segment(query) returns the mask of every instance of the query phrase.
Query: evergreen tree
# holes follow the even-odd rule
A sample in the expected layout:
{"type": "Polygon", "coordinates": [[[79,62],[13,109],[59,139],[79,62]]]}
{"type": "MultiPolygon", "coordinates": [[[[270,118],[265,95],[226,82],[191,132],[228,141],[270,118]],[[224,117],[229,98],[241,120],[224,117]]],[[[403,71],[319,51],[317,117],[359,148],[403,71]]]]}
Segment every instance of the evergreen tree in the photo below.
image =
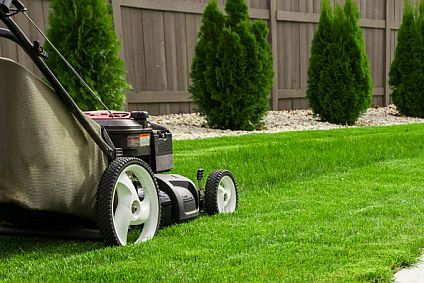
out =
{"type": "Polygon", "coordinates": [[[207,119],[209,126],[219,128],[252,130],[260,127],[261,121],[269,106],[269,95],[272,85],[273,75],[271,50],[267,41],[268,29],[265,23],[256,20],[252,25],[249,19],[248,8],[244,0],[227,0],[225,8],[227,17],[220,12],[215,1],[210,1],[203,14],[202,25],[191,70],[192,85],[191,83],[190,90],[199,110],[207,119]]]}
{"type": "Polygon", "coordinates": [[[359,12],[353,0],[346,0],[343,9],[338,3],[332,11],[329,1],[325,0],[322,4],[320,21],[312,45],[310,64],[308,71],[308,86],[307,93],[312,110],[323,120],[331,123],[352,125],[365,110],[371,105],[372,91],[372,83],[361,30],[358,24],[359,18],[359,12]]]}
{"type": "Polygon", "coordinates": [[[323,69],[331,64],[333,55],[332,48],[333,37],[334,35],[333,26],[334,17],[331,9],[329,0],[323,0],[321,3],[321,12],[317,30],[314,35],[311,48],[311,55],[309,60],[307,90],[307,98],[308,96],[310,106],[315,114],[321,113],[321,115],[328,116],[325,112],[325,108],[322,107],[323,100],[325,97],[326,88],[327,83],[322,82],[327,78],[323,76],[325,71],[323,69]]]}
{"type": "MultiPolygon", "coordinates": [[[[62,54],[98,95],[109,109],[122,110],[125,102],[125,92],[131,88],[125,80],[125,71],[123,62],[117,55],[120,44],[113,28],[112,19],[109,13],[109,5],[103,0],[71,0],[67,1],[57,0],[52,0],[49,21],[48,36],[52,42],[62,54]]],[[[103,109],[102,105],[83,87],[81,83],[69,70],[47,43],[46,48],[49,54],[47,62],[49,66],[82,110],[90,110],[103,109]]]]}
{"type": "MultiPolygon", "coordinates": [[[[217,86],[217,79],[216,79],[214,66],[218,65],[219,59],[216,55],[216,48],[220,41],[221,32],[224,26],[225,19],[223,13],[219,10],[216,1],[211,1],[207,6],[204,11],[202,19],[201,29],[198,36],[198,41],[195,50],[195,55],[192,62],[191,71],[191,77],[192,83],[190,87],[190,91],[193,95],[193,98],[202,114],[206,114],[206,109],[209,109],[209,105],[215,105],[216,97],[219,90],[217,86]]],[[[211,117],[213,122],[217,118],[211,117]]],[[[215,113],[210,113],[211,116],[215,113]]]]}
{"type": "Polygon", "coordinates": [[[398,42],[395,53],[395,57],[390,68],[389,79],[389,83],[393,91],[392,97],[393,101],[400,113],[407,116],[420,117],[424,117],[424,60],[423,33],[424,1],[422,1],[419,7],[412,5],[410,1],[405,1],[405,6],[402,23],[398,32],[398,42]]]}
{"type": "Polygon", "coordinates": [[[346,17],[346,30],[345,35],[353,34],[353,37],[348,36],[346,40],[348,46],[346,51],[350,60],[350,67],[355,83],[354,87],[356,92],[352,96],[352,107],[349,109],[352,111],[349,115],[348,119],[351,119],[352,124],[356,121],[358,117],[364,113],[372,104],[373,88],[373,82],[370,70],[368,58],[363,37],[362,31],[359,25],[360,13],[354,0],[345,0],[344,11],[346,17]]]}

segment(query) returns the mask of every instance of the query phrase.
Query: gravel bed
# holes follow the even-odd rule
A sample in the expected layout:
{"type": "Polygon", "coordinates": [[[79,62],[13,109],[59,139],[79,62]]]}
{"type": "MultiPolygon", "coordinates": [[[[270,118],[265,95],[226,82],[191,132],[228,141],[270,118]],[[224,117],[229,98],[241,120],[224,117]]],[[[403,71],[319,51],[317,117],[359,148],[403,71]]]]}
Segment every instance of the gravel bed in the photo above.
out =
{"type": "MultiPolygon", "coordinates": [[[[206,138],[224,136],[232,136],[256,133],[284,132],[291,131],[314,130],[323,130],[341,128],[346,128],[349,126],[341,126],[319,121],[315,116],[314,118],[311,110],[291,110],[289,111],[269,111],[264,121],[264,125],[263,129],[254,131],[237,131],[213,129],[207,127],[205,119],[197,113],[191,114],[175,114],[159,116],[151,116],[150,121],[160,124],[168,128],[173,133],[173,138],[178,140],[206,138]]],[[[394,105],[387,106],[389,107],[371,108],[353,125],[348,127],[358,127],[377,126],[401,124],[424,123],[424,119],[405,117],[400,116],[394,105]]]]}

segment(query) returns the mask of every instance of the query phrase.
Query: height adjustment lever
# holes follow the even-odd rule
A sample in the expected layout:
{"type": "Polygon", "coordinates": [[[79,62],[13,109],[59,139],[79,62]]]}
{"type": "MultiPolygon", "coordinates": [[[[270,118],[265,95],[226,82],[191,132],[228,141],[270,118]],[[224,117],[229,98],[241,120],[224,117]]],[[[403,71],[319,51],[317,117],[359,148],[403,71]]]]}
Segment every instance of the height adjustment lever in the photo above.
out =
{"type": "Polygon", "coordinates": [[[45,59],[48,59],[48,54],[44,49],[39,42],[40,41],[34,41],[33,44],[33,49],[36,55],[45,59]]]}

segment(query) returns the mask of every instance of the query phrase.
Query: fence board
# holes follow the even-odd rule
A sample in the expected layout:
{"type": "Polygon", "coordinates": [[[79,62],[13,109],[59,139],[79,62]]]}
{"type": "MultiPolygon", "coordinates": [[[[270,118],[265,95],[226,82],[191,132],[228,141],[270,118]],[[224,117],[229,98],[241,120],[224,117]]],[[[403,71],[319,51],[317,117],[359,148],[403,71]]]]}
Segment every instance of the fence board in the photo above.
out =
{"type": "MultiPolygon", "coordinates": [[[[135,68],[135,63],[142,61],[138,58],[139,50],[144,47],[142,46],[136,51],[130,50],[133,49],[134,42],[132,41],[137,39],[132,37],[128,32],[123,32],[123,39],[126,43],[124,47],[125,51],[125,56],[124,60],[126,61],[127,78],[128,82],[132,85],[133,88],[137,89],[137,87],[134,74],[136,73],[135,68]],[[134,54],[133,56],[138,59],[132,61],[129,59],[130,54],[134,54]]],[[[137,12],[131,9],[123,8],[121,12],[122,16],[122,19],[124,19],[123,25],[132,25],[131,20],[131,14],[137,12]]],[[[140,22],[141,24],[141,19],[140,22]]]]}
{"type": "Polygon", "coordinates": [[[170,12],[164,12],[164,21],[165,43],[166,59],[167,81],[167,91],[173,91],[178,89],[178,84],[177,77],[173,74],[176,74],[178,70],[177,66],[177,62],[176,49],[177,49],[174,25],[175,23],[175,14],[170,12]]]}
{"type": "Polygon", "coordinates": [[[175,16],[175,28],[177,59],[178,72],[177,73],[178,86],[178,90],[188,90],[188,82],[187,51],[186,22],[185,14],[177,13],[175,16]]]}
{"type": "MultiPolygon", "coordinates": [[[[277,60],[273,60],[274,77],[273,79],[274,83],[272,87],[271,94],[271,109],[276,110],[278,110],[278,98],[277,94],[278,86],[278,65],[277,60]]],[[[275,0],[270,0],[270,20],[269,24],[270,28],[270,38],[277,38],[278,31],[277,24],[276,14],[277,10],[277,1],[275,0]]],[[[277,59],[278,55],[278,44],[277,40],[272,41],[271,39],[271,45],[272,57],[277,59]]]]}
{"type": "Polygon", "coordinates": [[[159,11],[142,10],[143,20],[143,29],[146,66],[146,77],[147,89],[153,91],[164,90],[167,88],[166,83],[165,56],[163,18],[163,13],[159,11]]]}
{"type": "Polygon", "coordinates": [[[48,0],[43,0],[42,3],[43,17],[43,21],[44,25],[40,28],[43,28],[43,30],[47,30],[48,26],[48,16],[50,5],[50,1],[48,0]]]}
{"type": "Polygon", "coordinates": [[[187,78],[187,85],[190,85],[189,74],[191,68],[192,60],[194,56],[195,47],[197,42],[197,33],[196,26],[200,19],[197,15],[193,15],[187,14],[186,17],[186,25],[187,47],[187,69],[188,67],[187,73],[188,71],[187,78]]]}

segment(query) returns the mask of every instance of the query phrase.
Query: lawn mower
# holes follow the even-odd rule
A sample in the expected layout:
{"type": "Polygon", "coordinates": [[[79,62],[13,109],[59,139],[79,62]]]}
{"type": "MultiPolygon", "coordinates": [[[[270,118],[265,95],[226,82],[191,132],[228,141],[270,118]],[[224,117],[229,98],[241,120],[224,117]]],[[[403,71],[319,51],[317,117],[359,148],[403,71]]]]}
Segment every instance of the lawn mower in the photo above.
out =
{"type": "MultiPolygon", "coordinates": [[[[209,214],[234,212],[238,205],[238,190],[233,174],[227,170],[216,170],[209,175],[203,190],[204,169],[197,169],[197,184],[185,177],[177,174],[164,174],[173,168],[172,134],[167,128],[150,122],[148,113],[144,111],[122,112],[109,110],[82,112],[46,64],[49,56],[38,41],[30,41],[13,19],[14,14],[23,13],[50,45],[49,40],[27,15],[25,6],[19,0],[0,0],[0,19],[7,28],[0,28],[0,36],[13,41],[25,51],[43,75],[47,84],[25,68],[10,59],[0,58],[0,130],[2,134],[0,141],[0,232],[16,234],[76,236],[89,235],[94,238],[100,237],[107,245],[124,245],[143,242],[152,238],[160,227],[182,222],[198,217],[203,211],[209,214]]],[[[53,45],[54,49],[73,73],[93,95],[93,99],[99,99],[53,45]]]]}

